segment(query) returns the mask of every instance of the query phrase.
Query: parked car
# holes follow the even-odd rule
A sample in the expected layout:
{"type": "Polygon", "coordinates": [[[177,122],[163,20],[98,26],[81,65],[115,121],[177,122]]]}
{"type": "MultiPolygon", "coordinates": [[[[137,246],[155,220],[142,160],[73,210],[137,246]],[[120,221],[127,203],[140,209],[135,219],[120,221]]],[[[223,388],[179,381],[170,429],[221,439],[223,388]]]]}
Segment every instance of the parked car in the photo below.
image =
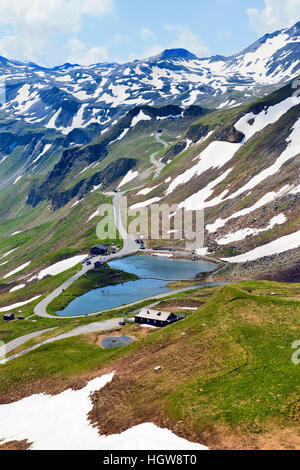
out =
{"type": "Polygon", "coordinates": [[[126,322],[125,324],[125,321],[120,321],[119,324],[121,326],[125,326],[126,322]]]}
{"type": "Polygon", "coordinates": [[[87,265],[91,265],[92,264],[90,260],[89,259],[86,263],[87,265]]]}

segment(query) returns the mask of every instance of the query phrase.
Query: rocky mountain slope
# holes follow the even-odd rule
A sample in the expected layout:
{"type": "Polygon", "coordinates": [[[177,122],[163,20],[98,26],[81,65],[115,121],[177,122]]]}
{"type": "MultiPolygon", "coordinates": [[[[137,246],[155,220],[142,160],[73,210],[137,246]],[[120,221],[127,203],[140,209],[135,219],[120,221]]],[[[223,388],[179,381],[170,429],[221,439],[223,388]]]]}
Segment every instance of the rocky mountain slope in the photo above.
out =
{"type": "MultiPolygon", "coordinates": [[[[68,219],[74,211],[86,207],[91,196],[117,187],[128,189],[129,205],[134,208],[150,207],[152,203],[177,204],[179,209],[190,211],[205,209],[205,245],[198,253],[221,258],[230,263],[230,277],[280,277],[283,272],[286,279],[293,280],[299,277],[297,266],[300,256],[300,229],[299,224],[300,178],[299,167],[300,145],[299,138],[300,98],[292,82],[281,89],[251,104],[231,108],[227,110],[210,110],[196,105],[186,109],[175,106],[156,108],[141,106],[133,109],[106,132],[86,146],[77,146],[63,151],[60,158],[49,173],[31,178],[25,191],[22,179],[14,184],[14,195],[20,193],[20,198],[13,198],[11,211],[26,214],[43,207],[59,221],[62,211],[68,219]],[[153,162],[154,153],[156,161],[162,162],[162,170],[158,177],[153,162]]],[[[175,231],[165,246],[182,246],[181,235],[175,231]]],[[[95,225],[99,219],[92,204],[89,212],[85,212],[88,222],[95,225]]],[[[8,205],[7,193],[3,193],[0,209],[8,205]]],[[[162,243],[148,239],[149,244],[154,246],[162,243]]],[[[37,222],[32,217],[31,227],[37,222]]],[[[171,232],[175,228],[171,219],[171,232]]]]}
{"type": "MultiPolygon", "coordinates": [[[[300,228],[299,224],[300,178],[299,168],[300,146],[299,136],[300,126],[300,98],[295,91],[292,83],[278,91],[250,105],[238,107],[225,111],[212,111],[196,120],[181,138],[176,140],[161,157],[168,163],[158,180],[147,186],[147,190],[131,197],[130,201],[133,207],[150,207],[152,202],[178,204],[179,209],[194,210],[205,209],[205,249],[200,252],[220,257],[233,265],[243,263],[257,275],[257,264],[264,265],[264,259],[275,260],[270,271],[276,277],[277,270],[284,270],[287,264],[294,269],[300,257],[300,228]]],[[[265,270],[261,269],[261,275],[265,276],[265,270]]]]}
{"type": "MultiPolygon", "coordinates": [[[[82,147],[76,146],[64,151],[61,159],[43,181],[39,187],[33,187],[28,196],[27,205],[36,206],[43,200],[51,200],[53,208],[56,209],[63,206],[77,196],[80,201],[89,191],[101,188],[106,189],[127,175],[138,164],[138,160],[127,156],[123,158],[123,144],[130,142],[135,142],[136,136],[134,131],[137,125],[140,132],[146,136],[150,133],[151,126],[157,131],[165,128],[166,123],[170,128],[170,124],[176,120],[185,128],[193,122],[195,118],[206,114],[210,111],[196,105],[185,109],[172,105],[158,108],[147,106],[141,106],[134,108],[106,132],[90,144],[82,147]],[[117,160],[110,157],[119,141],[121,145],[117,160]],[[128,133],[129,139],[123,140],[128,133]]],[[[184,149],[186,145],[181,143],[179,148],[184,149]]]]}
{"type": "Polygon", "coordinates": [[[85,143],[87,128],[94,136],[132,108],[141,105],[161,106],[172,103],[183,107],[201,103],[209,107],[228,107],[262,95],[294,77],[300,70],[300,22],[291,27],[265,36],[240,53],[230,57],[216,56],[202,60],[184,49],[166,50],[160,55],[147,59],[125,64],[97,64],[86,67],[68,64],[51,69],[47,69],[31,63],[22,63],[0,58],[0,79],[6,90],[2,108],[16,119],[57,131],[70,137],[69,142],[85,143]],[[74,129],[82,131],[71,134],[74,129]]]}
{"type": "MultiPolygon", "coordinates": [[[[299,314],[299,286],[265,281],[274,280],[300,281],[300,80],[294,81],[299,73],[299,22],[294,27],[264,37],[240,54],[227,58],[199,59],[184,50],[166,51],[157,57],[124,65],[111,64],[82,67],[68,64],[51,70],[0,58],[0,70],[7,82],[7,98],[0,112],[0,306],[1,313],[12,311],[28,320],[11,322],[2,328],[2,340],[7,341],[26,334],[57,326],[64,329],[45,333],[69,332],[70,325],[87,325],[89,319],[64,320],[32,318],[36,304],[74,275],[94,244],[105,243],[112,249],[121,247],[122,241],[114,236],[101,241],[95,228],[102,218],[98,206],[112,202],[112,190],[125,191],[130,209],[149,209],[156,203],[172,206],[168,236],[151,239],[144,224],[141,234],[149,246],[185,249],[186,240],[174,222],[184,208],[188,213],[204,210],[204,246],[197,247],[199,256],[224,259],[224,269],[213,274],[214,279],[248,281],[184,292],[163,299],[157,308],[186,314],[186,319],[166,328],[140,333],[135,325],[125,325],[125,333],[142,339],[109,356],[99,346],[101,332],[46,345],[4,366],[0,384],[1,402],[7,403],[34,393],[51,392],[60,392],[70,386],[78,390],[85,378],[89,380],[103,368],[117,371],[114,380],[92,398],[93,408],[88,418],[106,434],[117,434],[149,420],[190,440],[204,442],[211,448],[271,449],[297,447],[298,397],[295,387],[298,371],[291,359],[299,314]],[[153,369],[163,363],[161,381],[153,369]],[[137,402],[134,397],[142,391],[147,400],[137,402]],[[140,367],[128,368],[130,361],[140,367]]],[[[87,290],[100,287],[83,276],[80,284],[68,289],[59,300],[63,305],[87,290]]],[[[97,275],[97,283],[110,284],[116,273],[107,274],[106,269],[97,275]]],[[[37,335],[30,345],[49,337],[37,335]]],[[[125,314],[133,311],[131,306],[123,308],[125,314]]],[[[177,281],[173,287],[185,284],[177,281]]]]}
{"type": "MultiPolygon", "coordinates": [[[[111,200],[102,192],[124,186],[132,180],[135,184],[143,186],[147,180],[152,180],[157,169],[151,161],[152,153],[162,152],[165,146],[173,142],[190,127],[193,121],[210,112],[201,107],[195,106],[185,109],[172,105],[160,108],[145,106],[136,107],[99,137],[88,145],[68,147],[66,143],[67,136],[60,135],[54,130],[47,130],[47,140],[42,137],[37,142],[40,148],[26,160],[26,166],[18,177],[11,175],[21,168],[19,158],[29,145],[18,146],[5,160],[10,173],[10,181],[3,179],[4,184],[0,190],[0,275],[2,280],[0,288],[7,292],[26,283],[26,287],[9,294],[14,300],[22,298],[26,289],[26,296],[30,285],[33,295],[40,292],[40,284],[36,276],[42,269],[71,256],[88,253],[91,246],[99,242],[95,228],[99,219],[98,206],[111,200]]],[[[30,131],[34,126],[28,124],[20,128],[20,137],[30,131]]],[[[16,124],[14,120],[8,119],[8,126],[11,122],[14,130],[16,124]]],[[[118,240],[111,240],[118,244],[118,240]]]]}
{"type": "MultiPolygon", "coordinates": [[[[25,266],[28,256],[38,266],[43,266],[49,250],[54,249],[59,260],[64,253],[74,254],[97,241],[94,228],[99,218],[97,207],[106,197],[101,193],[118,188],[127,189],[131,207],[149,207],[152,202],[175,204],[186,211],[205,209],[205,245],[199,253],[221,258],[230,263],[228,277],[266,277],[277,278],[283,275],[290,281],[299,277],[298,262],[300,258],[299,213],[300,184],[299,163],[299,118],[300,98],[292,81],[276,91],[250,103],[245,88],[242,94],[244,104],[224,106],[215,109],[202,105],[189,104],[191,95],[198,99],[189,83],[187,96],[185,91],[177,92],[185,83],[184,76],[194,77],[194,87],[201,87],[205,76],[203,66],[212,71],[211,79],[229,80],[230,72],[237,68],[247,77],[247,86],[255,95],[261,86],[278,87],[278,81],[286,82],[298,69],[297,49],[300,24],[292,28],[267,35],[242,53],[227,59],[218,57],[204,61],[183,50],[171,50],[147,61],[148,70],[139,61],[126,67],[114,64],[92,66],[85,72],[77,66],[66,65],[50,71],[31,64],[21,64],[1,59],[2,68],[8,78],[8,99],[0,113],[0,246],[2,254],[13,252],[0,266],[1,273],[10,272],[17,264],[25,266]],[[119,102],[98,102],[99,110],[107,109],[107,123],[76,121],[76,111],[89,108],[91,95],[99,92],[101,96],[107,85],[110,96],[117,95],[119,102]],[[147,71],[156,77],[147,92],[155,87],[156,99],[145,99],[141,78],[147,71]],[[131,101],[123,94],[118,75],[110,75],[112,70],[123,70],[122,81],[132,77],[128,88],[138,99],[131,101]],[[95,77],[94,89],[86,88],[82,101],[67,87],[86,87],[90,79],[82,73],[95,77]],[[96,84],[96,74],[106,69],[106,85],[96,84]],[[45,117],[34,122],[33,115],[45,112],[45,117]],[[18,92],[21,78],[27,81],[21,85],[25,95],[18,92]],[[51,230],[41,245],[39,236],[51,230]],[[20,96],[27,103],[25,115],[20,96]],[[34,89],[34,108],[29,94],[34,89]],[[70,130],[75,121],[81,128],[70,130]],[[74,240],[75,226],[80,227],[74,240]],[[50,91],[54,79],[56,89],[50,91]],[[34,82],[37,76],[41,85],[34,82]],[[68,106],[69,97],[73,104],[68,106]]],[[[228,82],[224,89],[215,90],[211,97],[228,100],[228,82]]],[[[183,242],[174,233],[166,244],[182,246],[183,242]]],[[[158,244],[150,239],[149,245],[158,244]]]]}

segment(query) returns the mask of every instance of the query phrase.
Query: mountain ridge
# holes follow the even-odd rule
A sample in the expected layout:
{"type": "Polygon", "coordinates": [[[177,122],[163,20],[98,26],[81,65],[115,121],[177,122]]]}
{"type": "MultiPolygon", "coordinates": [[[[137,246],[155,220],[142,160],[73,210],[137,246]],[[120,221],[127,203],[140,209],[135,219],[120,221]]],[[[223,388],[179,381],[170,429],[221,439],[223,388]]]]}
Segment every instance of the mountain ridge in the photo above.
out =
{"type": "MultiPolygon", "coordinates": [[[[297,235],[300,186],[297,170],[299,147],[297,138],[300,98],[295,96],[291,77],[283,87],[275,80],[285,75],[281,63],[289,57],[286,65],[288,74],[300,65],[300,60],[293,55],[294,49],[299,47],[297,24],[288,36],[286,29],[263,38],[265,49],[236,56],[236,66],[249,72],[233,75],[232,61],[224,63],[220,59],[213,63],[211,71],[206,68],[209,61],[184,57],[190,53],[184,50],[170,51],[163,57],[134,62],[130,66],[95,66],[69,71],[60,70],[48,75],[43,71],[32,72],[30,67],[11,69],[13,78],[7,82],[7,100],[0,112],[0,134],[3,144],[0,148],[0,217],[11,222],[17,232],[19,215],[38,212],[44,207],[46,221],[58,218],[63,214],[66,221],[82,207],[95,212],[95,203],[103,190],[110,191],[123,185],[127,188],[141,186],[142,190],[128,195],[131,206],[147,206],[149,200],[161,201],[190,210],[205,208],[206,216],[206,254],[221,258],[238,265],[248,263],[249,270],[256,263],[255,250],[264,247],[272,258],[273,242],[297,235]],[[261,82],[267,79],[275,84],[264,89],[256,80],[261,67],[265,70],[261,82]],[[198,100],[198,95],[211,97],[218,106],[206,106],[207,99],[198,100]],[[257,75],[251,78],[253,66],[257,75]],[[253,100],[255,94],[265,96],[253,100]]],[[[293,256],[297,263],[300,247],[295,247],[293,256]]]]}
{"type": "Polygon", "coordinates": [[[125,115],[127,111],[139,105],[161,106],[172,104],[184,107],[197,104],[210,108],[222,107],[227,108],[243,102],[250,102],[280,87],[300,73],[300,33],[299,22],[292,27],[277,31],[260,39],[241,52],[229,57],[215,56],[202,59],[184,49],[167,49],[157,56],[122,64],[112,63],[101,63],[85,66],[67,63],[53,68],[43,68],[38,65],[13,61],[4,58],[0,65],[0,78],[6,87],[6,96],[2,104],[1,110],[18,120],[54,129],[61,134],[67,135],[75,129],[89,129],[94,125],[94,135],[104,130],[113,122],[125,115]]]}

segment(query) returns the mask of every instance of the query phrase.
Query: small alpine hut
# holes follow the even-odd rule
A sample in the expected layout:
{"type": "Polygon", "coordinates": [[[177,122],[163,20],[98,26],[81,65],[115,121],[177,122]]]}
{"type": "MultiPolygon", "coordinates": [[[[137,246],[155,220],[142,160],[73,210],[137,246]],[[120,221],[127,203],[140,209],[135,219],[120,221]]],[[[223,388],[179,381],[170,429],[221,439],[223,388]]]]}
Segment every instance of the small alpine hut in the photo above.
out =
{"type": "Polygon", "coordinates": [[[98,244],[94,246],[90,249],[91,254],[94,255],[105,255],[109,254],[109,250],[108,250],[107,246],[100,244],[98,244]]]}
{"type": "Polygon", "coordinates": [[[135,317],[135,323],[149,325],[157,327],[164,327],[177,321],[184,317],[177,316],[171,312],[153,310],[151,309],[143,308],[135,317]]]}

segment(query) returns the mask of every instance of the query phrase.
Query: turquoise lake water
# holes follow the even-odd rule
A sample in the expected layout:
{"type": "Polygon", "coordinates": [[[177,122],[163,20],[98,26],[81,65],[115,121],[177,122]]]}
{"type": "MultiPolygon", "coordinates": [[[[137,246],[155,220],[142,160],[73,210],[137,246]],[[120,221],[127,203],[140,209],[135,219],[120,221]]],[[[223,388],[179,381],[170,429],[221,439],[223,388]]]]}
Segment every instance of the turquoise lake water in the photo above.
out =
{"type": "MultiPolygon", "coordinates": [[[[154,279],[140,279],[138,280],[92,290],[81,296],[75,299],[62,311],[56,313],[61,316],[73,316],[89,314],[103,311],[111,309],[161,294],[173,291],[166,285],[170,282],[154,279]]],[[[193,279],[198,273],[213,271],[216,266],[214,263],[203,261],[195,261],[177,260],[142,255],[140,256],[134,256],[109,262],[110,267],[135,274],[141,278],[157,277],[170,280],[180,279],[184,280],[193,279]]]]}

